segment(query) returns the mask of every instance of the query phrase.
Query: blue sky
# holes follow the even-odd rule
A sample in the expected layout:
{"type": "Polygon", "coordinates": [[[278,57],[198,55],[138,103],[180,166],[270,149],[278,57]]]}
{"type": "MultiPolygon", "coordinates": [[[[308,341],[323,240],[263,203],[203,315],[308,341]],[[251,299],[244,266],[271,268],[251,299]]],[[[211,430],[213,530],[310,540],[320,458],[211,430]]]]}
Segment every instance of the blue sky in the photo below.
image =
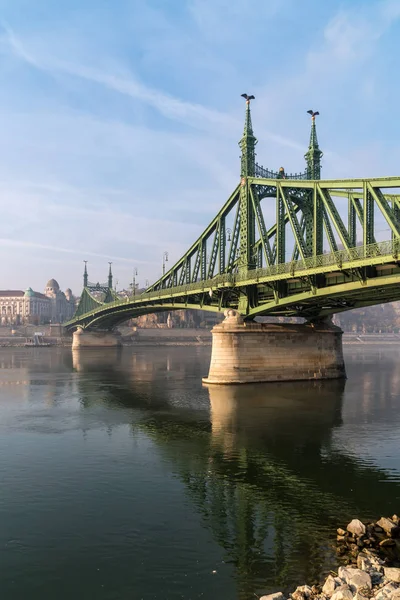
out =
{"type": "Polygon", "coordinates": [[[254,93],[253,124],[258,141],[258,162],[272,169],[282,165],[289,171],[303,170],[310,124],[306,109],[319,110],[318,131],[320,146],[324,152],[323,177],[400,175],[400,66],[400,0],[329,0],[113,0],[0,0],[0,208],[1,288],[43,288],[50,277],[56,277],[64,290],[68,285],[78,294],[81,288],[83,260],[87,258],[90,280],[105,279],[110,259],[120,288],[128,285],[136,266],[140,283],[160,276],[163,251],[168,251],[171,263],[182,255],[222,205],[238,182],[239,164],[238,141],[242,134],[244,111],[243,92],[254,93]]]}

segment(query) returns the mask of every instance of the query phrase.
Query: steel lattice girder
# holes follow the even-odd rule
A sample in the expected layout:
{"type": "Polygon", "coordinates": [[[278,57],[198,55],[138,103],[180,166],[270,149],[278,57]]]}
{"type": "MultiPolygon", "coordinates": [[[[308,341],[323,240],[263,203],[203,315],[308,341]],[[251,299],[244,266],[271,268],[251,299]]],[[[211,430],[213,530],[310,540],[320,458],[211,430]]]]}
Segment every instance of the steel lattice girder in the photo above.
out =
{"type": "MultiPolygon", "coordinates": [[[[309,289],[281,298],[277,302],[275,296],[249,311],[248,317],[252,318],[259,315],[264,315],[320,317],[362,306],[366,306],[384,302],[400,300],[400,268],[395,275],[373,277],[363,282],[357,279],[347,282],[313,290],[309,289]],[[331,300],[341,299],[340,304],[331,300]]],[[[78,326],[108,328],[130,318],[149,313],[185,309],[200,309],[217,313],[222,308],[214,304],[199,303],[199,295],[203,293],[203,299],[208,297],[208,293],[204,291],[196,291],[188,290],[185,295],[181,291],[172,298],[163,297],[139,300],[128,302],[118,302],[105,306],[99,307],[65,324],[69,329],[78,326]]]]}
{"type": "Polygon", "coordinates": [[[400,299],[400,269],[398,259],[400,244],[400,194],[391,192],[400,190],[400,178],[388,178],[339,180],[273,180],[248,177],[245,185],[238,185],[221,210],[184,256],[159,280],[142,295],[129,302],[116,301],[103,305],[85,289],[75,316],[66,326],[72,328],[78,325],[93,326],[97,323],[115,322],[116,314],[129,318],[135,314],[182,308],[200,308],[204,310],[217,311],[229,307],[239,308],[244,315],[250,318],[258,314],[306,314],[323,315],[346,310],[355,306],[400,299]],[[375,222],[379,214],[391,231],[392,239],[386,242],[375,243],[375,222]],[[268,189],[267,203],[276,205],[274,223],[268,228],[263,204],[258,191],[268,189]],[[230,249],[226,252],[226,219],[232,213],[234,221],[230,249]],[[347,199],[347,225],[334,199],[347,199]],[[239,245],[245,252],[246,265],[235,256],[239,245]],[[326,298],[342,298],[343,302],[326,306],[326,298]],[[357,229],[362,232],[362,245],[356,245],[357,229]],[[389,277],[377,271],[386,267],[392,272],[389,277]],[[245,209],[247,222],[247,229],[240,225],[245,209]],[[282,262],[287,254],[300,260],[282,262]],[[380,288],[387,291],[376,293],[371,299],[371,291],[380,288]],[[330,253],[324,248],[323,229],[330,253]],[[342,281],[335,281],[335,273],[342,276],[342,281]],[[240,240],[240,235],[246,235],[245,245],[240,240]],[[312,226],[312,244],[310,244],[310,226],[312,226]],[[206,255],[207,241],[211,252],[206,255]],[[291,229],[291,241],[286,230],[291,229]]]}

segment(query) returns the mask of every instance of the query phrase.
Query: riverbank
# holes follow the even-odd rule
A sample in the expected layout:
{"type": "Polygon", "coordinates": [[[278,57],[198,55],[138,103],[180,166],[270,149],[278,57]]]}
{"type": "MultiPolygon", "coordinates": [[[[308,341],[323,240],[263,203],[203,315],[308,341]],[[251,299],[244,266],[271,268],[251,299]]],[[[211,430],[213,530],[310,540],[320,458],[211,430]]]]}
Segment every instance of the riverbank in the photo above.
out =
{"type": "MultiPolygon", "coordinates": [[[[129,327],[121,327],[122,341],[124,346],[201,346],[211,346],[212,342],[212,335],[210,330],[200,329],[138,329],[133,332],[129,327]]],[[[400,334],[365,334],[343,333],[343,345],[387,345],[400,346],[400,334]]],[[[3,331],[0,337],[0,347],[24,347],[30,338],[19,335],[5,335],[3,331]]],[[[55,346],[70,346],[72,343],[72,338],[68,336],[62,336],[46,335],[43,336],[43,342],[55,346]]]]}
{"type": "Polygon", "coordinates": [[[389,333],[385,334],[367,334],[347,333],[343,333],[343,344],[354,344],[358,345],[371,344],[400,345],[400,334],[389,333]]]}
{"type": "MultiPolygon", "coordinates": [[[[210,330],[204,329],[157,329],[150,329],[145,328],[132,331],[132,328],[123,326],[119,328],[123,346],[205,346],[203,345],[211,346],[212,342],[212,335],[210,330]]],[[[4,335],[4,331],[0,338],[0,347],[24,347],[30,337],[23,335],[4,335]]],[[[50,335],[44,329],[43,342],[51,344],[53,346],[70,346],[72,343],[72,336],[58,336],[50,335]]]]}
{"type": "Polygon", "coordinates": [[[343,564],[336,573],[331,572],[322,585],[306,585],[298,586],[295,591],[287,596],[280,592],[262,596],[259,600],[367,600],[371,598],[375,600],[400,600],[400,519],[396,514],[389,518],[382,517],[375,523],[363,523],[357,519],[352,520],[343,531],[340,527],[337,531],[337,552],[339,559],[343,564]]]}

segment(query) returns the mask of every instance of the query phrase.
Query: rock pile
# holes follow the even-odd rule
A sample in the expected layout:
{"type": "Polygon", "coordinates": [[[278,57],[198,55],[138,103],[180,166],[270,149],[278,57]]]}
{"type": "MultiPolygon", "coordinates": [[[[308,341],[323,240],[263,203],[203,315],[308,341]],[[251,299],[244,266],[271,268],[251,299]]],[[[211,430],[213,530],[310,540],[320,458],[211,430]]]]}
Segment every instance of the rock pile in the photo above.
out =
{"type": "MultiPolygon", "coordinates": [[[[333,574],[329,575],[322,586],[311,586],[305,585],[297,587],[295,591],[289,595],[288,599],[295,600],[400,600],[400,519],[396,514],[391,518],[382,518],[375,523],[364,524],[357,519],[352,520],[347,526],[346,530],[337,529],[337,552],[340,560],[343,564],[339,569],[337,575],[333,574]]],[[[288,600],[280,591],[273,594],[262,596],[259,600],[288,600]]]]}

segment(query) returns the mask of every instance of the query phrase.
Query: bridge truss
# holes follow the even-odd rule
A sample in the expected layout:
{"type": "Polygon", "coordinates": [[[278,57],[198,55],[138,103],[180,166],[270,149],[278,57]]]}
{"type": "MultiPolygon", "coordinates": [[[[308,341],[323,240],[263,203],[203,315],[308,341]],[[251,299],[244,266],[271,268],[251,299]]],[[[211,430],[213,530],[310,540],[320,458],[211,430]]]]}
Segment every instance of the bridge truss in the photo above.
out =
{"type": "Polygon", "coordinates": [[[309,148],[306,154],[307,168],[303,174],[287,175],[282,168],[276,173],[255,163],[255,139],[253,132],[248,100],[244,132],[240,144],[242,151],[240,182],[219,212],[186,253],[157,281],[142,294],[127,300],[116,299],[111,285],[102,300],[95,299],[86,281],[80,304],[74,317],[66,326],[71,329],[77,326],[96,328],[111,327],[126,319],[146,313],[186,308],[220,311],[234,307],[248,320],[260,315],[283,316],[302,316],[309,320],[316,320],[346,310],[400,299],[400,177],[368,179],[320,180],[322,153],[319,148],[313,114],[309,148]]]}

